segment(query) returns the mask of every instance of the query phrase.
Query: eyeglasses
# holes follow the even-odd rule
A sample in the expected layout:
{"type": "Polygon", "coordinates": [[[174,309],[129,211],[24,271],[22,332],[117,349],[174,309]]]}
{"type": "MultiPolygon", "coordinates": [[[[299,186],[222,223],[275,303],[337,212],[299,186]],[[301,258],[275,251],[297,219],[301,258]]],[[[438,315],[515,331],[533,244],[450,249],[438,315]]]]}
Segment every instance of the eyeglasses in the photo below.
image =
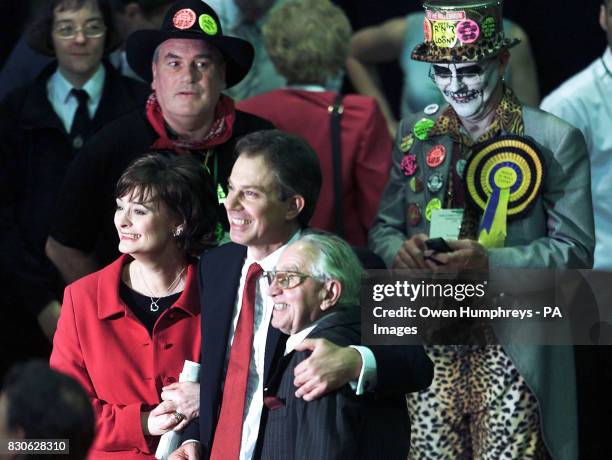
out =
{"type": "Polygon", "coordinates": [[[83,27],[77,27],[70,23],[61,23],[55,26],[53,30],[58,37],[64,39],[73,39],[81,31],[87,38],[98,38],[103,36],[106,31],[106,26],[102,22],[96,21],[86,23],[83,27]]]}
{"type": "Polygon", "coordinates": [[[480,84],[483,77],[487,70],[487,67],[482,67],[479,65],[475,65],[457,69],[453,72],[451,68],[442,66],[432,65],[429,70],[429,78],[433,80],[437,85],[446,86],[450,84],[454,78],[462,82],[466,85],[475,85],[480,84]]]}
{"type": "Polygon", "coordinates": [[[270,287],[274,281],[283,289],[291,289],[296,287],[303,283],[305,279],[310,278],[318,280],[321,280],[321,278],[314,276],[298,272],[288,271],[266,271],[262,274],[267,280],[270,287]]]}

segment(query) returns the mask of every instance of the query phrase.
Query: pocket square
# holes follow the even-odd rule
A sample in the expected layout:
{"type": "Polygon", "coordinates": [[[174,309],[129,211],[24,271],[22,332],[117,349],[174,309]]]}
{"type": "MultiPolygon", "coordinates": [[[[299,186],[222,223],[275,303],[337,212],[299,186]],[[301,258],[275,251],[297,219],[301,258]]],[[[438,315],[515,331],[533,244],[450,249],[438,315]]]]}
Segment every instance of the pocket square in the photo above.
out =
{"type": "Polygon", "coordinates": [[[273,410],[278,409],[285,406],[285,401],[275,396],[265,396],[264,399],[264,404],[268,409],[273,410]]]}

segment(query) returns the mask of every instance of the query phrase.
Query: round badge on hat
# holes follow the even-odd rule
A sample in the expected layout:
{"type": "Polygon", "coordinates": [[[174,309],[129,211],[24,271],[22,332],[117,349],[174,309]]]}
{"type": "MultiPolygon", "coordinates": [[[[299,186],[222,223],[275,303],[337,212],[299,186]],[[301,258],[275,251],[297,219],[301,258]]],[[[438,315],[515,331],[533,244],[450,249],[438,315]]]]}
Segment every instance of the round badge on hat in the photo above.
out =
{"type": "Polygon", "coordinates": [[[400,146],[400,151],[404,153],[408,152],[414,143],[414,138],[412,134],[408,134],[401,139],[400,146]]]}
{"type": "Polygon", "coordinates": [[[178,29],[184,30],[191,28],[195,24],[196,18],[196,13],[192,9],[184,8],[177,11],[172,18],[172,22],[174,26],[178,29]]]}
{"type": "Polygon", "coordinates": [[[405,176],[412,176],[416,171],[418,167],[416,156],[413,154],[409,154],[404,156],[400,164],[400,168],[401,168],[405,176]]]}
{"type": "Polygon", "coordinates": [[[412,226],[416,226],[420,223],[421,219],[421,211],[419,205],[415,203],[411,203],[408,205],[407,212],[407,218],[408,224],[412,226]]]}
{"type": "Polygon", "coordinates": [[[202,14],[199,18],[199,26],[206,34],[211,35],[216,35],[218,31],[218,27],[216,22],[212,16],[208,14],[202,14]]]}
{"type": "Polygon", "coordinates": [[[456,172],[459,177],[462,178],[464,177],[465,168],[467,161],[464,159],[459,159],[456,164],[455,167],[456,172]]]}
{"type": "Polygon", "coordinates": [[[420,177],[413,176],[409,181],[409,186],[410,188],[413,193],[418,193],[422,192],[424,188],[423,183],[423,182],[420,177]]]}
{"type": "Polygon", "coordinates": [[[441,144],[437,144],[429,150],[426,160],[427,165],[432,168],[436,168],[441,165],[444,161],[446,157],[446,148],[441,144]]]}
{"type": "Polygon", "coordinates": [[[434,103],[427,105],[424,109],[424,113],[427,115],[434,115],[439,109],[439,105],[435,103],[434,103]]]}
{"type": "Polygon", "coordinates": [[[436,193],[440,191],[443,187],[443,181],[441,175],[437,173],[431,175],[428,179],[427,184],[428,190],[432,193],[436,193]]]}
{"type": "Polygon", "coordinates": [[[436,198],[432,198],[427,204],[425,213],[427,221],[431,221],[431,219],[433,212],[442,208],[442,204],[440,199],[436,198]]]}
{"type": "Polygon", "coordinates": [[[415,123],[413,128],[413,132],[417,139],[423,141],[428,139],[429,133],[435,124],[433,120],[426,118],[424,118],[415,123]]]}
{"type": "Polygon", "coordinates": [[[525,216],[535,202],[538,195],[541,191],[544,179],[544,164],[537,145],[529,139],[513,135],[506,135],[490,140],[474,147],[474,152],[466,164],[465,175],[466,196],[474,206],[483,210],[479,241],[487,247],[498,247],[503,246],[506,234],[506,222],[525,216]]]}

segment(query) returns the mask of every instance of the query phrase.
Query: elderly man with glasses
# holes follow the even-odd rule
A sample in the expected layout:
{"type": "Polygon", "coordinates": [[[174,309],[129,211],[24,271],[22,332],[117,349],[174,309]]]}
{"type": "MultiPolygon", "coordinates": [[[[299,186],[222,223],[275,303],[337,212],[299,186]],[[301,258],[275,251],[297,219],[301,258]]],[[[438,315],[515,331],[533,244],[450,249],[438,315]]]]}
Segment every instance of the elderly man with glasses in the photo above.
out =
{"type": "Polygon", "coordinates": [[[409,420],[403,396],[373,398],[371,394],[359,397],[346,385],[325,395],[315,402],[308,403],[296,397],[293,382],[295,368],[310,356],[308,352],[295,350],[305,339],[325,338],[339,345],[348,345],[360,342],[360,321],[359,294],[363,269],[349,245],[339,237],[329,234],[306,233],[301,239],[287,247],[280,256],[275,270],[263,273],[269,284],[268,293],[273,303],[271,325],[289,336],[282,356],[264,391],[266,421],[262,434],[261,459],[288,459],[305,458],[332,459],[379,458],[404,460],[408,453],[410,437],[409,420]]]}
{"type": "MultiPolygon", "coordinates": [[[[504,268],[591,268],[594,242],[588,159],[582,134],[565,122],[522,104],[502,79],[516,41],[503,36],[501,0],[471,1],[434,0],[425,2],[424,41],[413,50],[412,59],[431,63],[430,75],[448,104],[442,107],[432,104],[401,122],[393,153],[394,165],[370,236],[370,247],[392,268],[459,271],[504,268]],[[426,239],[444,236],[448,244],[443,254],[427,248],[426,239]]],[[[572,348],[568,347],[520,346],[516,343],[499,345],[498,335],[505,332],[495,326],[490,346],[427,346],[436,367],[436,376],[429,390],[409,397],[409,409],[414,420],[410,459],[463,458],[538,458],[549,455],[556,459],[577,458],[576,406],[572,348]]]]}

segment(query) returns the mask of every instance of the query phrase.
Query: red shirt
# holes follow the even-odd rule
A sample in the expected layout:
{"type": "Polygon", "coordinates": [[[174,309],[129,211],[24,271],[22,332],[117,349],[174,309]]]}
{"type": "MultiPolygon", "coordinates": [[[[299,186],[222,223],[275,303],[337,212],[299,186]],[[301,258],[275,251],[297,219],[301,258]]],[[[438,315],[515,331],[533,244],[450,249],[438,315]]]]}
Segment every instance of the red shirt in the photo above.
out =
{"type": "Polygon", "coordinates": [[[188,266],[185,289],[175,304],[160,315],[154,327],[152,337],[120,298],[119,289],[122,267],[132,259],[124,254],[110,265],[73,283],[66,288],[50,361],[51,367],[74,377],[81,383],[91,398],[96,418],[96,437],[88,459],[153,459],[158,437],[144,437],[141,426],[141,411],[149,410],[160,402],[161,387],[177,381],[185,360],[199,362],[201,342],[200,309],[195,263],[188,266]]]}

